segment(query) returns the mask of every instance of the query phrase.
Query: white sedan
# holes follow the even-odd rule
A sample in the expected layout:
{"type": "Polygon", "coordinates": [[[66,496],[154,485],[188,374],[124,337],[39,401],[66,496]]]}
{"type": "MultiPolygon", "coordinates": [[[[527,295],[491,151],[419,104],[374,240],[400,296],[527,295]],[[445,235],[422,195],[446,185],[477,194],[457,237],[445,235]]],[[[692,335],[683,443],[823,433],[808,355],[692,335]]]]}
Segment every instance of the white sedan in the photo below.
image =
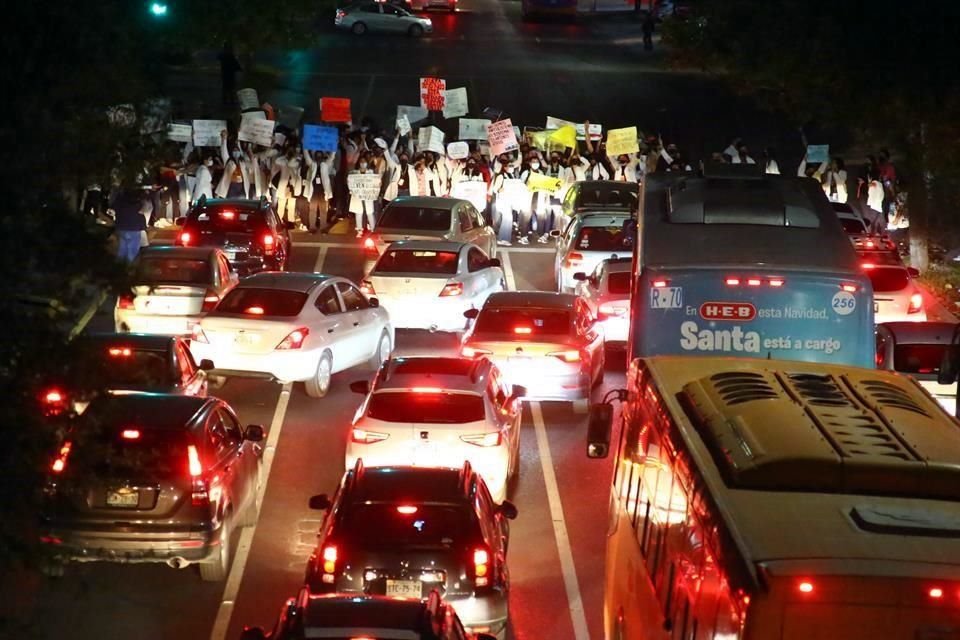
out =
{"type": "Polygon", "coordinates": [[[572,276],[577,283],[575,292],[584,299],[592,314],[602,328],[605,339],[605,346],[626,347],[629,338],[630,316],[630,302],[633,258],[618,258],[603,260],[590,275],[579,271],[572,276]]]}
{"type": "Polygon", "coordinates": [[[376,368],[390,356],[394,342],[394,332],[387,311],[379,307],[377,300],[365,297],[353,283],[344,278],[312,273],[264,272],[245,279],[222,300],[218,306],[194,327],[191,350],[196,360],[209,359],[214,363],[213,375],[261,377],[283,382],[304,381],[306,393],[312,397],[323,397],[329,389],[332,374],[363,364],[376,368]]]}
{"type": "Polygon", "coordinates": [[[376,295],[382,306],[388,310],[394,327],[428,329],[434,331],[459,331],[465,329],[464,311],[481,308],[489,295],[506,289],[503,270],[498,259],[492,259],[474,244],[457,241],[395,241],[386,248],[361,286],[364,293],[370,296],[376,295]]]}

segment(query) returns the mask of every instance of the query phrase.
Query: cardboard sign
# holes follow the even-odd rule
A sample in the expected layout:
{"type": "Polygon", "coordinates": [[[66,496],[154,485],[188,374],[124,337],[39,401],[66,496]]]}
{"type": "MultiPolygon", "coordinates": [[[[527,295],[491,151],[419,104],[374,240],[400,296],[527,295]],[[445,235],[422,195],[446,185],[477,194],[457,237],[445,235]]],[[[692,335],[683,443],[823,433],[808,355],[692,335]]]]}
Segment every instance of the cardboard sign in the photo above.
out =
{"type": "Polygon", "coordinates": [[[410,122],[406,115],[399,115],[396,120],[396,127],[399,133],[399,135],[404,136],[409,134],[412,130],[410,122]]]}
{"type": "Polygon", "coordinates": [[[829,154],[829,145],[807,145],[806,160],[809,163],[822,163],[829,162],[830,159],[829,154]]]}
{"type": "Polygon", "coordinates": [[[637,128],[634,126],[625,128],[609,130],[607,134],[606,153],[610,156],[614,156],[627,155],[639,152],[639,146],[637,138],[637,128]]]}
{"type": "Polygon", "coordinates": [[[529,209],[531,202],[531,194],[525,183],[520,179],[505,179],[498,195],[500,202],[507,202],[511,208],[518,209],[529,209]]]}
{"type": "Polygon", "coordinates": [[[273,136],[273,142],[274,146],[282,147],[286,141],[286,137],[283,133],[275,132],[273,136]]]}
{"type": "MultiPolygon", "coordinates": [[[[590,137],[591,141],[598,141],[602,140],[602,125],[590,123],[590,137]]],[[[585,140],[584,124],[576,124],[577,138],[579,140],[585,140]]]]}
{"type": "Polygon", "coordinates": [[[239,105],[241,111],[245,111],[255,109],[259,109],[260,103],[257,91],[252,88],[245,88],[237,91],[236,93],[239,105]]]}
{"type": "Polygon", "coordinates": [[[510,119],[507,119],[494,122],[487,126],[487,138],[490,144],[491,154],[498,155],[509,152],[519,148],[516,132],[510,119]]]}
{"type": "Polygon", "coordinates": [[[561,185],[561,179],[531,171],[529,175],[526,183],[529,190],[534,191],[541,191],[549,193],[554,193],[560,189],[561,185]]]}
{"type": "Polygon", "coordinates": [[[406,116],[411,124],[414,124],[427,118],[429,111],[421,106],[413,106],[401,105],[397,107],[397,112],[398,118],[402,116],[406,116]]]}
{"type": "Polygon", "coordinates": [[[433,126],[422,127],[418,132],[418,149],[421,151],[430,151],[445,155],[446,151],[444,145],[444,132],[433,126]]]}
{"type": "Polygon", "coordinates": [[[466,88],[461,87],[445,91],[445,103],[442,109],[444,118],[453,118],[462,116],[468,114],[468,100],[466,88]]]}
{"type": "Polygon", "coordinates": [[[446,81],[443,79],[430,77],[420,78],[420,106],[430,111],[440,111],[444,108],[445,104],[446,81]]]}
{"type": "Polygon", "coordinates": [[[333,127],[317,125],[304,125],[303,130],[303,147],[305,150],[329,152],[335,152],[338,147],[339,134],[337,129],[333,127]]]}
{"type": "Polygon", "coordinates": [[[325,122],[349,122],[352,120],[351,111],[351,102],[349,98],[327,97],[323,97],[321,103],[321,120],[325,122]]]}
{"type": "Polygon", "coordinates": [[[267,119],[265,111],[260,110],[256,111],[252,111],[246,112],[241,114],[241,122],[248,119],[267,119]]]}
{"type": "Polygon", "coordinates": [[[485,209],[487,202],[487,187],[486,182],[482,181],[462,181],[453,185],[450,193],[451,197],[469,201],[473,206],[481,212],[485,209]]]}
{"type": "Polygon", "coordinates": [[[348,189],[351,195],[355,196],[361,200],[368,201],[376,201],[379,197],[381,188],[382,178],[379,174],[373,173],[359,174],[361,173],[352,173],[347,176],[348,189]]]}
{"type": "Polygon", "coordinates": [[[304,112],[303,108],[294,106],[284,105],[278,108],[276,121],[277,120],[279,124],[292,130],[299,128],[304,112]]]}
{"type": "Polygon", "coordinates": [[[273,143],[273,135],[276,122],[271,120],[251,118],[241,120],[241,123],[238,134],[238,140],[246,142],[250,142],[265,147],[270,147],[273,143]]]}
{"type": "Polygon", "coordinates": [[[568,125],[555,130],[546,132],[550,143],[555,143],[566,148],[575,148],[577,144],[576,127],[568,125]]]}
{"type": "Polygon", "coordinates": [[[219,147],[221,144],[221,131],[227,130],[227,124],[225,120],[193,120],[192,126],[193,130],[193,142],[195,147],[219,147]]]}
{"type": "Polygon", "coordinates": [[[458,160],[467,158],[469,154],[469,146],[467,142],[460,141],[454,142],[447,145],[447,155],[452,159],[458,160]]]}
{"type": "Polygon", "coordinates": [[[571,126],[576,127],[576,123],[574,122],[550,116],[547,116],[546,123],[544,128],[547,130],[552,130],[559,129],[566,126],[571,126]]]}
{"type": "Polygon", "coordinates": [[[487,119],[473,119],[459,118],[459,127],[458,138],[462,140],[487,140],[487,128],[492,122],[487,119]]]}
{"type": "Polygon", "coordinates": [[[173,123],[168,125],[166,133],[168,140],[184,143],[190,142],[192,138],[192,128],[190,125],[173,123]]]}

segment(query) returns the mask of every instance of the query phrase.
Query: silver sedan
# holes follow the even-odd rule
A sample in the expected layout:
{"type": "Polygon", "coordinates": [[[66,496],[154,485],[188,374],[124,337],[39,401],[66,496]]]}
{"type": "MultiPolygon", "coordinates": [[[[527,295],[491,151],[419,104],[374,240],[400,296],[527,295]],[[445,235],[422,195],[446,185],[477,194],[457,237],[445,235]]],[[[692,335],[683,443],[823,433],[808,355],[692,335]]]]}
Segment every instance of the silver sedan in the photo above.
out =
{"type": "Polygon", "coordinates": [[[357,35],[362,35],[370,31],[405,33],[412,37],[419,37],[426,33],[431,33],[433,29],[431,19],[417,16],[394,4],[372,0],[364,0],[336,10],[335,26],[340,29],[348,30],[357,35]]]}

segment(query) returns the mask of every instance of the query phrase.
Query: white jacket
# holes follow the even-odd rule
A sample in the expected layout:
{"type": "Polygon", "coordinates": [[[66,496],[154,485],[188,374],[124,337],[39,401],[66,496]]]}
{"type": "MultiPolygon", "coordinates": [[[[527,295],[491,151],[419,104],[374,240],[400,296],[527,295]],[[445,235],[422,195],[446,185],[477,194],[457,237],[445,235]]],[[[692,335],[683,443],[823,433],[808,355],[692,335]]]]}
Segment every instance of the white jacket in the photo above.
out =
{"type": "Polygon", "coordinates": [[[439,194],[441,193],[439,182],[436,172],[424,166],[423,175],[424,188],[422,190],[418,178],[418,174],[413,164],[408,166],[408,179],[409,191],[411,196],[430,196],[434,193],[439,194]],[[433,185],[433,193],[431,193],[430,186],[433,185]]]}
{"type": "Polygon", "coordinates": [[[829,200],[840,203],[846,203],[848,199],[847,178],[847,172],[844,170],[839,170],[835,172],[831,170],[827,170],[823,176],[822,183],[822,187],[829,200]],[[835,194],[832,194],[831,184],[831,180],[835,182],[835,194]]]}
{"type": "Polygon", "coordinates": [[[195,203],[202,195],[209,199],[213,199],[212,175],[209,168],[202,163],[196,170],[196,179],[190,200],[195,203]]]}

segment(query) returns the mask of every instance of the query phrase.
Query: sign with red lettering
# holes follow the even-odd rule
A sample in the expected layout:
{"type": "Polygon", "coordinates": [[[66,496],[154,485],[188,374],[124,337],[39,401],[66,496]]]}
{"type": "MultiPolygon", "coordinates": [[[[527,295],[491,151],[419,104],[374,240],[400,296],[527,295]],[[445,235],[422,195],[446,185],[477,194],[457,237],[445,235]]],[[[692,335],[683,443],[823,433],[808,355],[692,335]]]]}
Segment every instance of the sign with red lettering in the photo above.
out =
{"type": "Polygon", "coordinates": [[[753,320],[756,316],[756,308],[751,303],[733,302],[706,302],[700,305],[699,312],[701,317],[708,320],[747,321],[753,320]]]}
{"type": "Polygon", "coordinates": [[[430,111],[442,111],[446,103],[446,83],[445,79],[429,77],[420,78],[420,89],[421,107],[425,108],[430,111]]]}
{"type": "Polygon", "coordinates": [[[349,122],[352,120],[351,113],[351,100],[348,98],[326,97],[321,98],[321,119],[325,122],[349,122]]]}

